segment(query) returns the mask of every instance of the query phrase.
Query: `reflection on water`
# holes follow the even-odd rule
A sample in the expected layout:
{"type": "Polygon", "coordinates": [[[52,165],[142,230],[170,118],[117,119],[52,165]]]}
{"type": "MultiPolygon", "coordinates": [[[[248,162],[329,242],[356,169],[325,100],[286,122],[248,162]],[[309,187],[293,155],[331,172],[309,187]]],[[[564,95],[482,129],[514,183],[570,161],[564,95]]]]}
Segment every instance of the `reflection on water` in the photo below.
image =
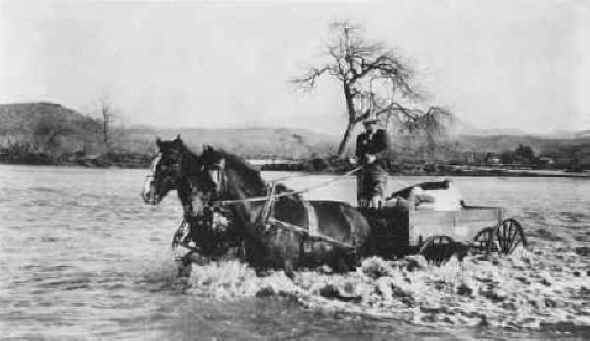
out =
{"type": "MultiPolygon", "coordinates": [[[[280,271],[259,279],[247,265],[229,261],[195,268],[190,279],[178,280],[169,247],[170,238],[179,221],[181,210],[173,193],[157,208],[144,206],[139,196],[145,171],[15,166],[0,166],[0,330],[4,337],[71,339],[89,338],[154,339],[235,338],[286,337],[319,339],[345,337],[352,339],[372,337],[415,339],[426,337],[444,338],[521,336],[548,337],[569,335],[583,338],[590,336],[590,300],[589,259],[575,253],[575,247],[590,246],[590,182],[582,179],[548,178],[455,178],[467,203],[504,206],[509,216],[515,216],[522,222],[533,245],[532,251],[524,251],[507,258],[471,256],[462,264],[453,261],[439,268],[426,264],[418,256],[392,262],[369,258],[355,273],[340,275],[299,272],[291,282],[280,271]]],[[[353,201],[355,180],[348,178],[336,184],[305,194],[309,198],[353,201]]],[[[302,188],[324,182],[329,176],[313,176],[288,180],[292,188],[302,188]]],[[[417,177],[391,178],[390,185],[393,189],[425,179],[417,177]]],[[[269,173],[265,177],[272,178],[285,174],[269,173]]]]}

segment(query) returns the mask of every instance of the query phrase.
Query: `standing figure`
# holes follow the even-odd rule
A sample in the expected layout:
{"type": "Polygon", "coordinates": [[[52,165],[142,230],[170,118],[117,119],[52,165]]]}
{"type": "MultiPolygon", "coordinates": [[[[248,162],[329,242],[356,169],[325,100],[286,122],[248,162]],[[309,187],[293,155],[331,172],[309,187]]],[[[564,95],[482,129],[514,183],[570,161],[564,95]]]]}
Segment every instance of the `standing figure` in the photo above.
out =
{"type": "Polygon", "coordinates": [[[359,207],[366,207],[379,208],[383,201],[387,183],[387,174],[382,165],[382,154],[387,148],[387,142],[385,130],[381,129],[377,129],[377,118],[369,118],[364,121],[365,132],[358,135],[356,141],[356,159],[363,168],[357,173],[357,203],[359,207]]]}

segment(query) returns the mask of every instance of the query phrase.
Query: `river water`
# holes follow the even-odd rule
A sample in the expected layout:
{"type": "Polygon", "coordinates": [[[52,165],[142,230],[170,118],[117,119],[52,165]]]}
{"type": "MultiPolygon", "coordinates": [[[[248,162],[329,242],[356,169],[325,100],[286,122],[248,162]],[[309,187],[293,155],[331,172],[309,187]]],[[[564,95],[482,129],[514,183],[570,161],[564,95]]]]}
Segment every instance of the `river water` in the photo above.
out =
{"type": "MultiPolygon", "coordinates": [[[[533,247],[503,258],[471,255],[462,263],[453,260],[440,267],[426,264],[421,257],[413,256],[393,262],[368,258],[356,272],[343,275],[313,272],[297,272],[292,282],[280,271],[258,278],[247,265],[229,261],[194,267],[189,279],[179,279],[169,244],[173,232],[180,221],[181,211],[174,192],[157,208],[145,206],[139,196],[146,171],[133,170],[16,166],[1,165],[0,170],[0,339],[108,340],[279,339],[388,339],[555,338],[590,339],[590,257],[576,254],[575,247],[590,246],[590,180],[569,178],[529,178],[459,177],[454,179],[468,204],[504,206],[508,216],[515,216],[523,225],[533,247]],[[345,301],[325,297],[326,290],[343,293],[355,299],[345,301]]],[[[345,178],[333,185],[305,194],[309,198],[353,201],[354,196],[354,178],[345,178]]],[[[329,176],[311,175],[288,180],[287,184],[296,189],[323,183],[329,176]]],[[[428,179],[423,177],[395,177],[390,180],[391,189],[428,179]]],[[[266,173],[265,178],[275,178],[286,174],[266,173]]]]}

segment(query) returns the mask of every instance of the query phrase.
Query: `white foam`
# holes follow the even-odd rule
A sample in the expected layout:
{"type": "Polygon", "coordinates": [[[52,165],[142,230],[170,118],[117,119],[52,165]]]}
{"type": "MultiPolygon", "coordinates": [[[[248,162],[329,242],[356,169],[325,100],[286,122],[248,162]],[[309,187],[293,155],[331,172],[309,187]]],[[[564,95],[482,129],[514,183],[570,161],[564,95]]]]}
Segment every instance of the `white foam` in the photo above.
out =
{"type": "Polygon", "coordinates": [[[557,265],[550,253],[519,250],[509,257],[487,256],[467,256],[462,263],[454,259],[440,266],[430,265],[420,256],[410,256],[397,261],[386,261],[376,257],[366,259],[355,272],[344,274],[328,274],[315,271],[296,271],[294,280],[288,279],[281,270],[264,277],[257,277],[253,269],[237,261],[215,262],[205,266],[194,265],[189,282],[189,293],[208,296],[226,300],[270,294],[286,294],[296,298],[304,307],[326,311],[339,311],[400,319],[419,324],[475,326],[483,324],[511,328],[539,328],[544,323],[555,323],[567,321],[577,325],[590,325],[588,298],[590,288],[586,263],[578,256],[572,253],[567,255],[568,262],[557,265]]]}

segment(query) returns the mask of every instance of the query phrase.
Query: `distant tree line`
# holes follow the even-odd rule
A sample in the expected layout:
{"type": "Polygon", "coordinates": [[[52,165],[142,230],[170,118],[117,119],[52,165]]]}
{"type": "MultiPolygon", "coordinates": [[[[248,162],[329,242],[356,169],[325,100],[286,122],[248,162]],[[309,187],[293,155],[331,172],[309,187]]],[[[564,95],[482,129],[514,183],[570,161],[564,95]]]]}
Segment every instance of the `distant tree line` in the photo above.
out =
{"type": "Polygon", "coordinates": [[[535,154],[533,150],[530,146],[520,144],[517,148],[513,150],[508,150],[501,153],[500,156],[502,163],[507,164],[512,164],[516,163],[525,164],[534,164],[538,162],[538,159],[535,154]]]}

